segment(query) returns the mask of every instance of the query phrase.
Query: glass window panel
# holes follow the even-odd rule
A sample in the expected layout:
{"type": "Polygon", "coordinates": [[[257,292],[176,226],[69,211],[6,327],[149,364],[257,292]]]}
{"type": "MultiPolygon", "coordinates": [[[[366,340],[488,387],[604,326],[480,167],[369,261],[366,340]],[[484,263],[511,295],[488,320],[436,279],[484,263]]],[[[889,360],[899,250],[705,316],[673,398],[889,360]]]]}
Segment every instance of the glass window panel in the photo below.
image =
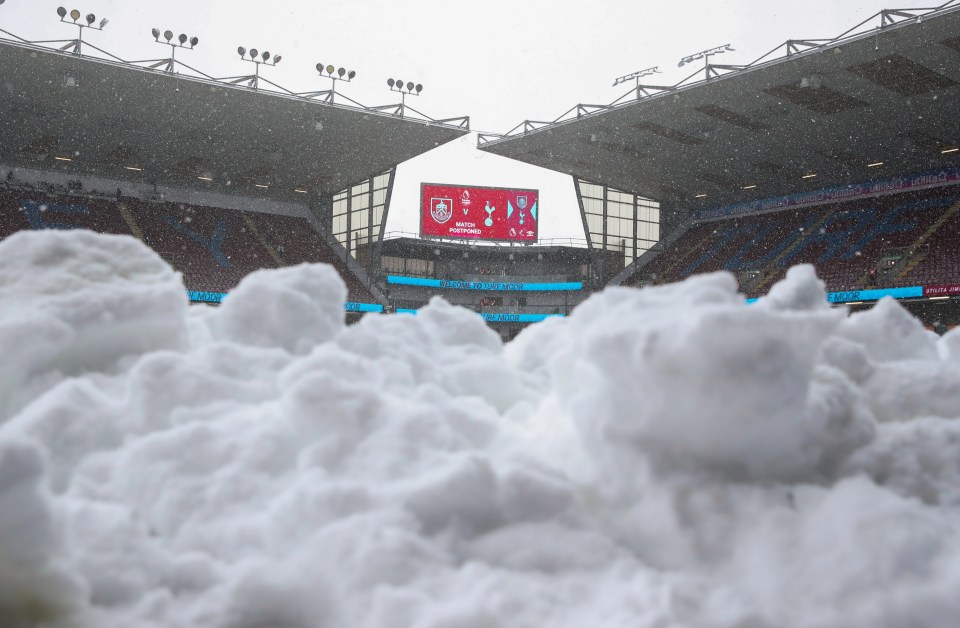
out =
{"type": "Polygon", "coordinates": [[[632,219],[633,213],[633,208],[632,204],[614,203],[611,208],[610,215],[633,220],[632,219]]]}
{"type": "Polygon", "coordinates": [[[375,215],[374,222],[375,226],[381,225],[383,221],[384,207],[382,206],[377,206],[374,211],[374,217],[375,215]]]}
{"type": "Polygon", "coordinates": [[[621,234],[619,220],[615,219],[608,219],[607,225],[608,229],[608,235],[615,237],[619,237],[621,234]]]}
{"type": "Polygon", "coordinates": [[[369,207],[369,194],[365,194],[361,195],[352,197],[351,210],[354,211],[369,207]]]}
{"type": "Polygon", "coordinates": [[[602,186],[581,182],[580,184],[581,194],[584,197],[588,196],[598,198],[602,197],[603,191],[602,186]]]}
{"type": "Polygon", "coordinates": [[[376,190],[373,195],[374,201],[374,205],[384,205],[386,200],[386,190],[376,190]]]}
{"type": "Polygon", "coordinates": [[[352,187],[350,192],[354,195],[356,195],[369,192],[370,187],[370,183],[368,179],[359,184],[352,187]]]}
{"type": "Polygon", "coordinates": [[[369,212],[366,211],[355,214],[353,218],[352,228],[355,230],[361,229],[362,230],[366,230],[369,225],[369,212]]]}
{"type": "Polygon", "coordinates": [[[603,222],[602,218],[596,215],[590,214],[586,216],[587,222],[588,230],[592,232],[599,232],[602,230],[602,226],[603,222]]]}

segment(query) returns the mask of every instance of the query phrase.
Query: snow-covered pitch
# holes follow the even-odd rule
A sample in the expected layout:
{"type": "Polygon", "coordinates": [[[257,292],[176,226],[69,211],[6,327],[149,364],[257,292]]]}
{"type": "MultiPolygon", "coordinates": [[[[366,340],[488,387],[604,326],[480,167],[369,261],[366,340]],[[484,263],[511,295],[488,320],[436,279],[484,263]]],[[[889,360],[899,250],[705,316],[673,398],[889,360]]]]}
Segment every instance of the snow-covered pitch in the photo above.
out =
{"type": "Polygon", "coordinates": [[[568,318],[547,320],[505,346],[477,315],[435,299],[417,315],[369,315],[352,328],[344,325],[345,286],[330,267],[303,266],[253,273],[219,307],[189,306],[181,277],[135,238],[80,232],[30,232],[0,241],[0,627],[271,628],[938,627],[956,625],[960,603],[960,331],[937,339],[891,299],[853,316],[829,307],[811,267],[796,267],[757,304],[747,305],[730,274],[712,274],[645,290],[614,288],[593,296],[568,318]]]}

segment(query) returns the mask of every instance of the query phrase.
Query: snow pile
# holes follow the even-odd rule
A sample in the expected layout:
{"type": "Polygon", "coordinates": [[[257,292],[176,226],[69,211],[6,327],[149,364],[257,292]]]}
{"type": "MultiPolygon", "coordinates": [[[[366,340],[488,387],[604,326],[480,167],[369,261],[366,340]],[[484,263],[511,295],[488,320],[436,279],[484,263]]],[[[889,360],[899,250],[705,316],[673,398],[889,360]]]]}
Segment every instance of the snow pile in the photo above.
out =
{"type": "Polygon", "coordinates": [[[0,243],[0,341],[8,358],[0,368],[0,626],[286,628],[487,628],[645,626],[944,626],[960,613],[960,338],[956,331],[938,341],[891,300],[852,317],[828,307],[811,268],[797,267],[758,304],[746,305],[727,274],[703,275],[679,284],[643,289],[611,289],[586,301],[571,317],[533,326],[506,347],[477,315],[436,299],[417,316],[370,315],[351,328],[344,327],[344,286],[329,267],[306,266],[254,273],[218,309],[186,305],[179,277],[136,241],[125,237],[43,232],[18,235],[0,243]]]}

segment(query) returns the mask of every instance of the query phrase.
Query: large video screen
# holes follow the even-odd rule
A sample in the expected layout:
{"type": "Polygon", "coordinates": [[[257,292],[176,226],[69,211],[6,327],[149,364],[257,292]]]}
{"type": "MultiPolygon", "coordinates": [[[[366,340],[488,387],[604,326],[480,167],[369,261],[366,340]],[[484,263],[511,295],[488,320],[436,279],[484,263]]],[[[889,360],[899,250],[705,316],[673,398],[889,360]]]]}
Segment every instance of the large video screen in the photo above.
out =
{"type": "Polygon", "coordinates": [[[538,237],[538,190],[421,183],[421,235],[428,237],[485,240],[536,242],[538,237]]]}

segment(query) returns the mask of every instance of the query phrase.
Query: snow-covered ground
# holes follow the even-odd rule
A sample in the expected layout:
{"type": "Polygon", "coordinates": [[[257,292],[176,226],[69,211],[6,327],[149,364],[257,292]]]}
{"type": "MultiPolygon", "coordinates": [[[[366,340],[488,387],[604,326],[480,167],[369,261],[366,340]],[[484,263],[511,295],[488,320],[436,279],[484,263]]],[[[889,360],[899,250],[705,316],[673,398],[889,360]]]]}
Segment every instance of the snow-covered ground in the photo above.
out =
{"type": "Polygon", "coordinates": [[[611,289],[590,299],[569,317],[533,326],[506,347],[477,315],[436,299],[418,315],[370,315],[351,328],[343,326],[344,285],[329,267],[305,266],[254,273],[218,309],[188,305],[180,276],[137,240],[82,232],[20,233],[0,243],[0,627],[39,625],[102,628],[323,628],[884,627],[956,626],[960,601],[960,331],[937,339],[891,299],[855,316],[829,308],[810,267],[797,267],[760,302],[747,306],[730,275],[716,274],[647,290],[611,289]]]}

